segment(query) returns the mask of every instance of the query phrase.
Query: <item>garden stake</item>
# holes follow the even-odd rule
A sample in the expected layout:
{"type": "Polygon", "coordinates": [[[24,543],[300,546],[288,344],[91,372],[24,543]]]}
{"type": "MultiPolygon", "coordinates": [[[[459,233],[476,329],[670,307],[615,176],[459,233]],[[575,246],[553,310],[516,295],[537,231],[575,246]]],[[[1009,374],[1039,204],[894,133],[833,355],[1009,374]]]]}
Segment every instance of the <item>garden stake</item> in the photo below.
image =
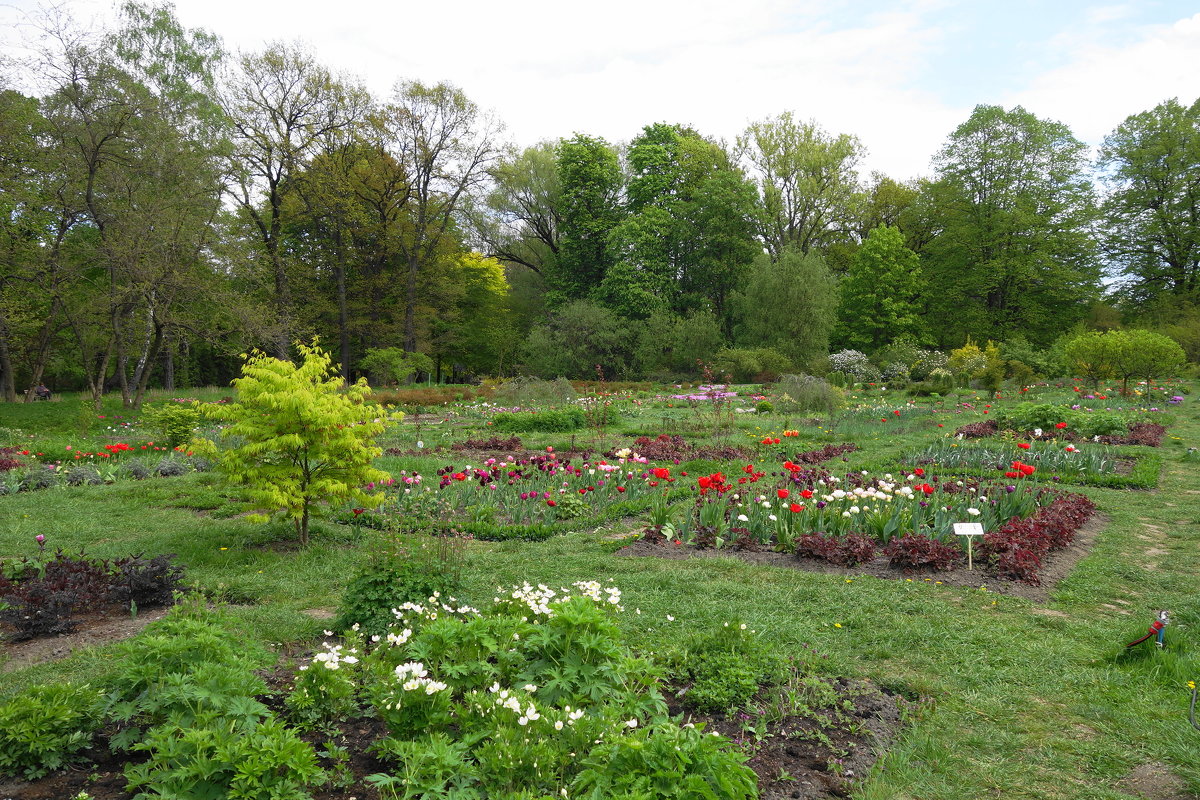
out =
{"type": "Polygon", "coordinates": [[[1156,640],[1156,646],[1161,649],[1164,645],[1165,628],[1169,621],[1169,614],[1165,609],[1158,612],[1157,619],[1153,622],[1149,628],[1149,632],[1144,636],[1126,645],[1126,648],[1131,648],[1149,639],[1153,636],[1156,640]]]}
{"type": "Polygon", "coordinates": [[[1193,686],[1191,693],[1191,698],[1189,710],[1189,720],[1192,726],[1198,730],[1200,730],[1200,725],[1197,724],[1195,714],[1197,699],[1197,694],[1200,690],[1193,686]]]}

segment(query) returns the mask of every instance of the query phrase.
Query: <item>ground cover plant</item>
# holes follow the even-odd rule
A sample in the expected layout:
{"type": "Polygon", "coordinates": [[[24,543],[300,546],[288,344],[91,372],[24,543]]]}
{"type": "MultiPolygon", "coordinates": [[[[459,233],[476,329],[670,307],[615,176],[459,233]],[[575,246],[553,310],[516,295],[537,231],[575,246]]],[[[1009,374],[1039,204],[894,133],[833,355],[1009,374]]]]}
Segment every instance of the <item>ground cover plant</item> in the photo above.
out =
{"type": "MultiPolygon", "coordinates": [[[[364,783],[366,775],[436,781],[440,759],[454,757],[469,781],[479,777],[477,751],[434,739],[418,746],[401,740],[395,757],[367,751],[374,739],[395,737],[381,722],[341,716],[352,707],[333,690],[325,703],[289,702],[298,678],[318,668],[325,641],[365,662],[373,644],[321,635],[344,625],[358,608],[400,600],[357,578],[379,573],[378,534],[402,533],[413,548],[437,544],[426,532],[462,532],[453,607],[476,606],[489,618],[497,585],[559,586],[604,577],[602,586],[621,586],[623,612],[605,614],[632,655],[647,661],[667,679],[660,690],[671,711],[721,731],[755,771],[761,796],[833,796],[851,792],[856,798],[975,796],[1123,798],[1124,777],[1151,763],[1200,789],[1187,722],[1198,619],[1189,609],[1196,556],[1199,487],[1189,452],[1199,428],[1182,386],[1158,451],[1162,476],[1155,494],[1077,483],[1065,492],[1028,453],[1052,440],[1015,439],[1032,447],[988,471],[996,481],[930,465],[899,469],[911,452],[965,443],[954,430],[1031,402],[966,390],[935,398],[847,386],[846,408],[808,418],[777,409],[758,411],[759,387],[736,387],[736,397],[718,433],[670,389],[633,389],[603,448],[586,427],[574,432],[520,433],[520,449],[450,449],[451,443],[507,440],[474,401],[447,406],[439,416],[400,423],[383,432],[376,464],[394,483],[363,491],[389,493],[395,503],[405,477],[421,476],[422,493],[443,501],[405,520],[348,501],[314,523],[305,548],[279,523],[256,523],[227,512],[245,499],[215,473],[194,471],[166,480],[54,486],[0,497],[0,548],[15,557],[27,550],[39,530],[70,554],[82,547],[99,559],[175,552],[198,596],[231,600],[215,638],[256,650],[252,666],[266,685],[222,673],[201,678],[241,688],[221,696],[254,699],[270,712],[252,711],[239,731],[294,761],[313,798],[389,795],[364,783]],[[818,471],[840,478],[839,489],[901,490],[927,483],[957,512],[971,487],[1022,486],[1021,498],[1044,492],[1032,517],[1002,520],[976,542],[973,587],[940,580],[944,572],[883,581],[844,570],[822,574],[733,559],[736,536],[712,559],[613,558],[647,524],[647,513],[680,518],[699,499],[699,478],[721,473],[736,489],[760,491],[772,509],[742,507],[749,518],[777,512],[800,492],[826,487],[783,483],[818,471]],[[760,691],[736,711],[688,708],[693,663],[720,661],[700,645],[726,622],[753,630],[801,674],[758,673],[760,691]],[[1030,555],[1043,561],[1085,510],[1082,499],[1095,504],[1109,525],[1089,534],[1090,555],[1043,587],[1040,601],[995,591],[1004,582],[1025,580],[1030,555]],[[875,746],[870,726],[887,716],[874,700],[854,698],[853,680],[866,679],[913,700],[900,733],[875,746]],[[639,437],[678,436],[691,449],[737,447],[739,457],[632,461],[639,437]],[[489,542],[465,535],[475,507],[494,508],[492,525],[531,528],[539,524],[553,529],[538,539],[489,542]],[[1116,658],[1162,607],[1173,609],[1167,652],[1116,658]],[[599,460],[634,474],[638,504],[601,494],[599,460]],[[813,767],[806,772],[775,758],[801,741],[816,745],[824,734],[834,749],[808,750],[813,767]],[[568,494],[584,499],[584,514],[534,519],[568,494]],[[548,456],[555,475],[526,464],[510,481],[505,463],[548,456]],[[809,464],[797,456],[829,450],[833,457],[809,464]],[[1036,468],[1014,480],[1012,460],[1036,468]],[[884,753],[870,768],[858,751],[884,753]],[[519,499],[539,481],[537,501],[519,499]]],[[[85,435],[64,400],[6,418],[3,444],[23,451],[104,453],[103,445],[159,439],[136,420],[94,420],[85,435]]],[[[0,796],[128,798],[125,762],[107,753],[107,738],[119,730],[80,731],[80,748],[53,746],[78,766],[30,782],[15,768],[0,781],[0,796]]],[[[191,779],[197,768],[231,776],[237,767],[219,760],[211,732],[186,741],[145,714],[134,751],[151,768],[142,789],[191,779]]],[[[95,693],[120,680],[122,656],[115,645],[79,649],[66,660],[0,674],[0,702],[20,698],[29,687],[88,684],[95,693]]],[[[891,559],[865,530],[806,541],[861,570],[868,546],[875,562],[891,559]]],[[[1079,399],[1072,386],[1035,386],[1025,396],[1066,408],[1079,399]]],[[[616,744],[605,755],[634,773],[647,763],[616,744]]],[[[701,691],[698,696],[744,697],[748,681],[701,691]]],[[[440,580],[440,567],[385,582],[440,580]]],[[[352,714],[375,715],[375,706],[355,696],[352,714]]],[[[427,659],[424,678],[452,685],[427,659]]],[[[602,795],[615,790],[596,759],[602,795]]],[[[925,542],[911,558],[939,559],[925,542]]],[[[220,442],[208,421],[197,434],[220,442]]]]}

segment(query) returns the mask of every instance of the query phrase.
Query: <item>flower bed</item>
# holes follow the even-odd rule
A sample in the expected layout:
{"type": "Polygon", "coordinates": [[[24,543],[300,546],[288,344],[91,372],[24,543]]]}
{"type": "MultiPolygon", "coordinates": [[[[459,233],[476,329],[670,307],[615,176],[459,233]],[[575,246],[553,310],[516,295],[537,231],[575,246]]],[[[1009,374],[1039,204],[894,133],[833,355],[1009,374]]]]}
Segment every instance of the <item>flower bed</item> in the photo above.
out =
{"type": "MultiPolygon", "coordinates": [[[[1029,429],[1021,432],[1022,438],[1044,440],[1059,440],[1076,443],[1086,441],[1107,445],[1131,445],[1151,447],[1159,447],[1166,431],[1166,427],[1157,423],[1138,421],[1129,424],[1126,432],[1087,436],[1067,428],[1029,429]]],[[[965,439],[985,438],[997,435],[1002,428],[994,419],[963,425],[955,430],[955,437],[965,439]]]]}
{"type": "MultiPolygon", "coordinates": [[[[877,547],[896,568],[942,571],[957,567],[966,554],[963,537],[955,535],[954,524],[967,521],[980,523],[985,531],[1004,531],[1006,538],[994,540],[983,561],[1008,578],[1036,582],[1036,563],[1028,560],[1018,569],[1002,544],[1026,528],[1011,528],[1014,523],[1033,519],[1033,531],[1041,530],[1040,516],[1049,507],[1062,508],[1062,498],[1077,498],[1071,508],[1093,508],[1085,498],[1037,487],[1029,479],[1037,468],[1016,460],[1005,473],[1006,483],[985,482],[975,478],[949,480],[927,475],[922,467],[896,479],[890,473],[875,478],[864,472],[837,477],[824,470],[807,468],[789,461],[782,472],[768,474],[749,463],[735,482],[720,472],[701,477],[687,490],[689,501],[672,506],[665,500],[657,504],[642,538],[647,542],[705,549],[767,550],[820,559],[845,567],[873,559],[877,547]]],[[[1036,556],[1046,551],[1022,539],[1020,559],[1027,550],[1036,556]]],[[[1056,529],[1053,547],[1060,547],[1070,539],[1056,529]]],[[[1088,515],[1082,513],[1071,518],[1079,527],[1088,515]]]]}

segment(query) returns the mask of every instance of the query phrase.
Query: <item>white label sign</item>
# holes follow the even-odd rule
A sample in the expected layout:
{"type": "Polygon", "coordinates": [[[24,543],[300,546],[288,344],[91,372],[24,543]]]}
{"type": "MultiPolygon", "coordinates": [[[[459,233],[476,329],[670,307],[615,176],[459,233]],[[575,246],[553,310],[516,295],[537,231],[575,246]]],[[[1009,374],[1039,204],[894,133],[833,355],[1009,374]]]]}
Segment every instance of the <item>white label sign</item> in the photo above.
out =
{"type": "Polygon", "coordinates": [[[954,523],[954,534],[962,536],[980,536],[984,534],[982,523],[954,523]]]}

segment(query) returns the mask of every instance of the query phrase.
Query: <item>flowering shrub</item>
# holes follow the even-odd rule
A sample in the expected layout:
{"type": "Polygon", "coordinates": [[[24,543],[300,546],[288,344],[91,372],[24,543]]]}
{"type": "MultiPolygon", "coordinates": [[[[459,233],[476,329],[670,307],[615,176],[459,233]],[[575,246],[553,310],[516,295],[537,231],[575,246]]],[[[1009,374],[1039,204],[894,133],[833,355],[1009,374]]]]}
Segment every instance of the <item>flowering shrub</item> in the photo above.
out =
{"type": "Polygon", "coordinates": [[[828,360],[833,371],[840,372],[850,376],[856,381],[862,382],[878,380],[880,374],[864,353],[856,350],[846,349],[830,355],[828,360]]]}
{"type": "MultiPolygon", "coordinates": [[[[653,786],[655,797],[691,796],[684,787],[712,787],[704,796],[720,798],[754,797],[755,777],[726,740],[670,721],[658,686],[659,676],[650,663],[633,655],[622,645],[614,616],[622,610],[620,589],[582,580],[563,590],[526,584],[498,590],[488,609],[482,611],[436,593],[423,603],[408,602],[393,610],[394,622],[383,635],[366,636],[359,627],[341,645],[329,643],[297,677],[289,705],[332,692],[346,698],[346,685],[352,686],[391,732],[371,748],[383,762],[397,764],[397,772],[373,775],[368,780],[385,791],[388,787],[442,791],[452,786],[465,796],[576,796],[614,786],[653,786]],[[657,785],[668,777],[672,785],[657,785]]],[[[348,701],[341,704],[346,715],[357,713],[348,701]]]]}

